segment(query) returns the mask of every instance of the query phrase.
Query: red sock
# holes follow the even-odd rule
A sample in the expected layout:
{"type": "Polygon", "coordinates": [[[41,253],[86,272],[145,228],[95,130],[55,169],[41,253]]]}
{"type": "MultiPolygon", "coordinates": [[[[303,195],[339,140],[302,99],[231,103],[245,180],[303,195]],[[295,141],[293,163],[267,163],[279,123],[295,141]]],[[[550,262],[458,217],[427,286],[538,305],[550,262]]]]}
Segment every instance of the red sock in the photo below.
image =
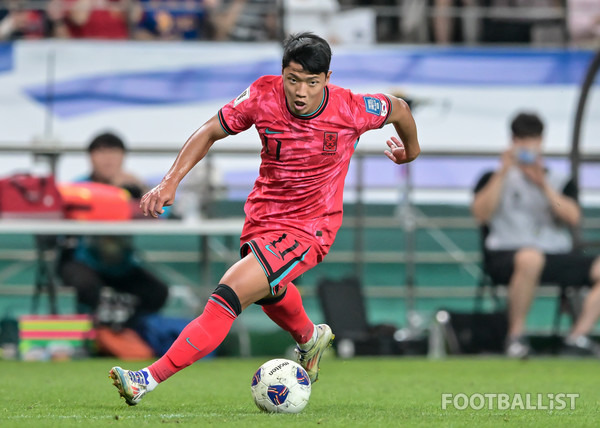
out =
{"type": "Polygon", "coordinates": [[[231,308],[221,297],[213,294],[207,303],[202,314],[186,326],[170,348],[165,354],[148,368],[155,380],[160,383],[179,371],[205,356],[217,348],[225,338],[229,331],[233,322],[236,318],[235,312],[231,308]]]}
{"type": "Polygon", "coordinates": [[[302,344],[308,342],[312,337],[314,330],[314,325],[308,317],[304,309],[299,291],[293,283],[288,283],[286,294],[281,301],[274,303],[261,306],[263,310],[278,326],[289,332],[297,343],[302,344]]]}

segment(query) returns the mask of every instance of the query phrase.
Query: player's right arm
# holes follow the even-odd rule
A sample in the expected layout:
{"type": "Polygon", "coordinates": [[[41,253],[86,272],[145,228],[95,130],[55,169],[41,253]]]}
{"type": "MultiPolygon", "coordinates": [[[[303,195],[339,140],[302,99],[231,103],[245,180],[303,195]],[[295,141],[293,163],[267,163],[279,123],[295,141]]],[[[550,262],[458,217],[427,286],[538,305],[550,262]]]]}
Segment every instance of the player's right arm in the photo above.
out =
{"type": "Polygon", "coordinates": [[[217,115],[215,115],[205,123],[189,137],[179,152],[173,164],[167,173],[158,185],[144,195],[141,201],[140,207],[145,217],[149,214],[156,217],[164,212],[163,207],[172,205],[177,187],[181,181],[198,162],[203,159],[214,142],[229,135],[222,128],[217,115]]]}

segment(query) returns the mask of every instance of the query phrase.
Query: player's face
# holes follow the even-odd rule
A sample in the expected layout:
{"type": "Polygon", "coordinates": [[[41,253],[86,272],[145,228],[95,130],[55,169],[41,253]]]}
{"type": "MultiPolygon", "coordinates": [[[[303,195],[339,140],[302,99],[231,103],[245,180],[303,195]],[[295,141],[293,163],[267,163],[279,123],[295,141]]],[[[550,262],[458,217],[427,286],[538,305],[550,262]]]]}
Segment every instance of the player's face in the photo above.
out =
{"type": "Polygon", "coordinates": [[[283,69],[283,78],[285,94],[288,106],[293,113],[299,115],[307,115],[312,113],[318,109],[323,99],[323,90],[328,83],[331,72],[326,73],[315,74],[305,71],[301,65],[292,61],[288,66],[283,69]]]}

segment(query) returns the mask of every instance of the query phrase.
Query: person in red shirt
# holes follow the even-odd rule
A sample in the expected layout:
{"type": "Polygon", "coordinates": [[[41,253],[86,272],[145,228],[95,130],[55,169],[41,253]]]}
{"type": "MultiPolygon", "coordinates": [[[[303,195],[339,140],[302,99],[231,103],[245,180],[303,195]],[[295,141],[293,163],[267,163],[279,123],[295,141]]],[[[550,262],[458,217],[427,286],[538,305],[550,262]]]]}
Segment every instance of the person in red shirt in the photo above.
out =
{"type": "Polygon", "coordinates": [[[327,324],[314,325],[305,313],[300,295],[292,280],[321,262],[327,253],[341,224],[344,180],[360,134],[392,123],[399,138],[392,136],[387,142],[386,157],[398,164],[412,162],[420,153],[415,122],[406,102],[390,95],[378,94],[357,94],[329,83],[331,48],[325,40],[311,33],[299,33],[285,40],[281,76],[263,76],[250,85],[242,94],[222,108],[187,140],[170,169],[160,183],[142,198],[141,207],[145,215],[157,216],[173,203],[177,187],[186,174],[201,160],[216,141],[255,126],[262,140],[261,161],[259,175],[245,205],[246,218],[241,238],[241,259],[225,273],[200,316],[186,327],[164,356],[148,367],[136,372],[115,367],[109,371],[114,384],[129,405],[135,405],[161,382],[211,352],[224,340],[233,322],[245,308],[254,303],[262,305],[263,311],[279,326],[290,333],[297,343],[298,362],[305,368],[312,382],[317,380],[320,357],[335,337],[327,324]]]}
{"type": "Polygon", "coordinates": [[[123,40],[129,38],[129,26],[137,24],[140,20],[143,12],[138,0],[50,0],[48,7],[49,11],[54,18],[54,23],[57,28],[55,32],[57,37],[70,38],[123,40]]]}

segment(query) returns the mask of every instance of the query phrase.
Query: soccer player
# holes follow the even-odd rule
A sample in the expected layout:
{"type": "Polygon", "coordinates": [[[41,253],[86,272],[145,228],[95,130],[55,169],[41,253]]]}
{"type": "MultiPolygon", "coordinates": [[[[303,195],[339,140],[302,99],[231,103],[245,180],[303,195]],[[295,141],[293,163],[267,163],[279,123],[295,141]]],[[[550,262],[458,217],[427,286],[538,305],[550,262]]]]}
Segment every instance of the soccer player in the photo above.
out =
{"type": "Polygon", "coordinates": [[[161,382],[213,351],[225,338],[237,316],[254,302],[279,326],[290,333],[296,342],[298,362],[305,368],[312,382],[317,381],[320,357],[335,337],[327,324],[314,325],[305,312],[299,292],[291,281],[322,261],[328,252],[342,222],[343,186],[349,163],[361,133],[392,123],[399,138],[392,136],[387,142],[389,149],[384,152],[391,161],[401,164],[414,160],[420,152],[415,122],[406,102],[392,96],[381,94],[360,95],[329,83],[331,48],[325,40],[311,33],[300,33],[288,37],[284,43],[281,76],[262,76],[198,129],[185,143],[172,166],[159,184],[142,198],[141,207],[145,215],[159,216],[173,202],[177,186],[188,172],[201,160],[215,141],[255,126],[262,140],[260,173],[245,205],[246,218],[241,237],[241,260],[228,269],[208,301],[202,314],[186,327],[164,356],[148,367],[136,372],[115,367],[110,370],[110,377],[129,405],[135,405],[161,382]]]}

